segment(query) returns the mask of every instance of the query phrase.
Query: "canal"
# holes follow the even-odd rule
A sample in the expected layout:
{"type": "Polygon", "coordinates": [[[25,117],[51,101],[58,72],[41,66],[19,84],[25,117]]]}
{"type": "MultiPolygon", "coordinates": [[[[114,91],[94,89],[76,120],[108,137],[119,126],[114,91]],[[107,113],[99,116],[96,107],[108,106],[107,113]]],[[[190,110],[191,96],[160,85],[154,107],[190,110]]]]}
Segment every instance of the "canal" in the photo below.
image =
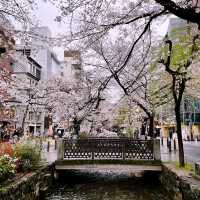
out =
{"type": "Polygon", "coordinates": [[[124,174],[92,174],[76,173],[72,172],[74,173],[65,174],[54,186],[50,192],[45,195],[42,199],[49,200],[170,200],[165,191],[160,184],[158,176],[150,175],[152,176],[137,177],[124,174]]]}

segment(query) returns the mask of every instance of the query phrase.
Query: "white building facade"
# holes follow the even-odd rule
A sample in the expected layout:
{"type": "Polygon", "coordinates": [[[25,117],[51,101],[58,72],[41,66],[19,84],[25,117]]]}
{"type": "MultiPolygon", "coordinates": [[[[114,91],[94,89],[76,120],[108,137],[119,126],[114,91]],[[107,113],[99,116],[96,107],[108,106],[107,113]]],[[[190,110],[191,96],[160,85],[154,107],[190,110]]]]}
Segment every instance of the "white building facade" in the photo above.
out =
{"type": "Polygon", "coordinates": [[[48,27],[44,27],[46,26],[42,27],[38,27],[31,30],[33,35],[35,35],[31,42],[32,43],[31,46],[32,52],[31,50],[31,55],[42,67],[41,81],[42,80],[47,80],[51,79],[56,76],[59,75],[60,69],[60,63],[50,44],[51,38],[51,32],[48,27]]]}
{"type": "Polygon", "coordinates": [[[66,79],[67,81],[76,82],[81,82],[82,76],[83,71],[81,63],[81,55],[80,51],[72,50],[68,50],[70,51],[64,51],[64,61],[62,63],[60,71],[60,75],[66,79]]]}
{"type": "Polygon", "coordinates": [[[35,104],[31,104],[32,99],[33,98],[34,89],[38,83],[41,79],[42,66],[33,59],[30,55],[31,50],[29,49],[18,49],[14,56],[13,57],[13,75],[12,75],[15,81],[16,87],[16,93],[15,95],[17,99],[20,103],[17,105],[15,105],[15,113],[16,119],[17,125],[16,123],[16,128],[23,128],[24,132],[28,132],[34,134],[39,133],[43,133],[44,131],[44,116],[45,110],[43,106],[40,106],[35,104]]]}

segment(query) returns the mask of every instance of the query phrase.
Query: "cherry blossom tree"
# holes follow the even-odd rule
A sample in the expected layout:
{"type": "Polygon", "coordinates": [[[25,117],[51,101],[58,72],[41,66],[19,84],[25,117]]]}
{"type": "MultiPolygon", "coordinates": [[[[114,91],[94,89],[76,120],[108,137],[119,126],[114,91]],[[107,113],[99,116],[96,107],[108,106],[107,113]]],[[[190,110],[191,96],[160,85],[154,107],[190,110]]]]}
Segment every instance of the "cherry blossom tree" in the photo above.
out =
{"type": "Polygon", "coordinates": [[[37,104],[45,105],[46,107],[51,108],[53,115],[61,120],[70,120],[72,123],[72,128],[75,134],[79,135],[81,125],[86,118],[90,118],[92,114],[94,114],[98,108],[100,104],[103,99],[103,94],[100,92],[101,84],[98,80],[91,80],[88,76],[84,75],[81,82],[77,83],[78,82],[67,81],[63,78],[59,77],[53,79],[46,82],[41,83],[41,91],[37,98],[37,104]]]}

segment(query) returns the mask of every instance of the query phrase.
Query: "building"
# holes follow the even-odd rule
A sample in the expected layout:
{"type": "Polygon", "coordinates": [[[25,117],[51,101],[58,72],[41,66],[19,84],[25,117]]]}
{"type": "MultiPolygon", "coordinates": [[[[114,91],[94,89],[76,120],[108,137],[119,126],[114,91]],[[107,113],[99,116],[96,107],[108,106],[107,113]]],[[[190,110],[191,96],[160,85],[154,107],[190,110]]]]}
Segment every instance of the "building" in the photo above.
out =
{"type": "Polygon", "coordinates": [[[33,37],[31,39],[31,43],[29,44],[21,40],[19,45],[17,45],[15,55],[14,54],[13,73],[16,80],[22,82],[21,87],[23,88],[18,96],[25,97],[21,101],[21,105],[16,105],[16,118],[18,122],[17,126],[23,128],[24,132],[29,132],[34,133],[38,132],[43,133],[47,129],[46,124],[49,113],[44,106],[33,104],[27,104],[31,102],[30,96],[36,86],[40,80],[48,80],[53,78],[59,74],[60,70],[60,63],[56,55],[53,51],[50,45],[49,40],[51,37],[51,33],[48,27],[38,27],[30,29],[30,33],[33,37]]]}
{"type": "Polygon", "coordinates": [[[40,79],[41,81],[42,66],[32,57],[31,56],[31,49],[25,49],[17,48],[16,51],[14,58],[13,69],[13,73],[18,75],[18,77],[19,77],[28,84],[32,85],[36,85],[37,84],[40,79]]]}
{"type": "Polygon", "coordinates": [[[200,99],[194,98],[190,96],[184,96],[182,105],[181,109],[182,121],[183,126],[182,131],[185,138],[186,139],[192,139],[190,140],[196,139],[194,138],[200,139],[200,99]]]}
{"type": "Polygon", "coordinates": [[[22,103],[15,105],[15,115],[17,123],[17,128],[21,128],[26,132],[32,132],[30,133],[41,132],[41,134],[44,130],[44,112],[45,110],[43,106],[37,106],[36,104],[32,103],[32,99],[34,98],[34,92],[35,87],[41,79],[42,66],[36,61],[31,56],[31,50],[29,49],[23,49],[17,48],[17,49],[13,58],[14,61],[12,66],[13,68],[13,78],[17,84],[15,93],[17,100],[22,103]]]}
{"type": "Polygon", "coordinates": [[[80,51],[72,50],[68,50],[70,51],[64,51],[64,61],[63,61],[61,66],[60,75],[65,78],[65,79],[69,81],[76,82],[80,83],[82,78],[83,68],[82,70],[81,59],[81,55],[80,51]]]}
{"type": "Polygon", "coordinates": [[[57,57],[52,48],[50,45],[51,36],[51,32],[48,27],[43,26],[45,27],[41,27],[33,28],[31,30],[31,35],[32,33],[35,37],[32,39],[30,48],[31,50],[31,57],[41,65],[42,67],[41,79],[43,80],[47,80],[52,78],[58,75],[60,71],[60,62],[57,57]]]}

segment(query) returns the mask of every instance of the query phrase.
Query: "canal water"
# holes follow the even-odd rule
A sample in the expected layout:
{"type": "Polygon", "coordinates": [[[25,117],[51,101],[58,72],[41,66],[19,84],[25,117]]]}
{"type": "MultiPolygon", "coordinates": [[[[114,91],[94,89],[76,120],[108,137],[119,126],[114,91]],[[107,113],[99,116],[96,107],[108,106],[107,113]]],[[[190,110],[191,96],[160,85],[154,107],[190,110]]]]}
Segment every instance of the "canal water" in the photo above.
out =
{"type": "Polygon", "coordinates": [[[44,197],[41,199],[50,200],[170,200],[165,191],[162,187],[159,181],[157,176],[149,176],[141,178],[126,176],[128,175],[122,175],[110,174],[105,175],[99,174],[91,177],[83,175],[79,176],[75,175],[75,176],[71,175],[65,176],[55,184],[51,191],[44,197]]]}

